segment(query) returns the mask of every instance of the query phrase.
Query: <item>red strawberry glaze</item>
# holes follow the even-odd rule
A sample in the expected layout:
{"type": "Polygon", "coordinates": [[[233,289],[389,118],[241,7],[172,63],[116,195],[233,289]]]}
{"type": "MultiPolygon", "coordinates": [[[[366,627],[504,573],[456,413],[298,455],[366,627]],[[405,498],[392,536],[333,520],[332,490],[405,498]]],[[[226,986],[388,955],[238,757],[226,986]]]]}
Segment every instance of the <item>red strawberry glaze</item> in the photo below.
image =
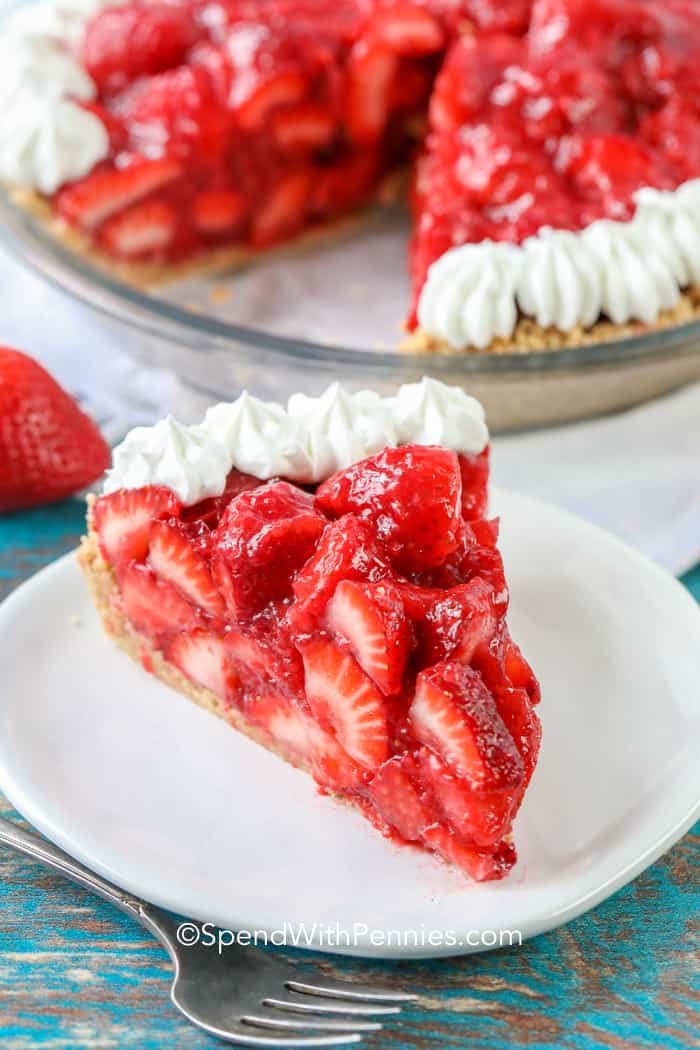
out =
{"type": "Polygon", "coordinates": [[[700,174],[700,111],[692,85],[700,59],[700,7],[684,0],[535,0],[528,32],[520,37],[511,33],[462,37],[450,47],[432,91],[424,154],[416,169],[412,199],[415,223],[410,262],[416,303],[430,264],[452,246],[487,239],[519,243],[545,225],[576,231],[601,218],[628,220],[634,213],[633,193],[643,186],[669,190],[700,174]]]}
{"type": "Polygon", "coordinates": [[[107,125],[111,152],[90,174],[61,188],[52,200],[57,212],[113,258],[167,263],[232,244],[262,250],[372,199],[386,173],[399,163],[412,162],[414,228],[410,260],[415,306],[430,264],[453,246],[487,239],[519,243],[545,225],[577,231],[599,218],[630,219],[634,194],[642,186],[671,189],[700,174],[700,110],[695,89],[700,52],[700,9],[694,0],[344,0],[330,5],[322,0],[129,0],[96,14],[87,27],[79,54],[98,87],[98,98],[85,105],[107,125]],[[427,109],[429,126],[416,158],[415,141],[427,109]]]}
{"type": "Polygon", "coordinates": [[[330,6],[320,0],[157,0],[130,0],[96,14],[88,23],[80,49],[81,60],[96,83],[99,95],[89,108],[108,125],[111,153],[89,175],[60,189],[53,200],[59,214],[90,236],[109,255],[123,259],[173,261],[222,244],[239,243],[262,249],[312,224],[370,199],[385,172],[409,151],[410,122],[425,109],[438,58],[446,43],[445,19],[420,0],[344,0],[330,6]]]}
{"type": "Polygon", "coordinates": [[[438,447],[408,446],[380,453],[348,468],[309,492],[287,481],[258,482],[233,470],[224,497],[184,509],[167,489],[153,487],[112,493],[96,500],[92,517],[102,551],[116,572],[120,605],[133,627],[189,680],[216,693],[232,711],[239,711],[267,740],[310,770],[321,790],[344,796],[389,837],[435,852],[477,879],[503,877],[515,861],[511,826],[538,756],[540,729],[534,706],[540,698],[536,678],[509,634],[505,619],[508,601],[494,523],[483,519],[489,455],[461,456],[438,447]]]}

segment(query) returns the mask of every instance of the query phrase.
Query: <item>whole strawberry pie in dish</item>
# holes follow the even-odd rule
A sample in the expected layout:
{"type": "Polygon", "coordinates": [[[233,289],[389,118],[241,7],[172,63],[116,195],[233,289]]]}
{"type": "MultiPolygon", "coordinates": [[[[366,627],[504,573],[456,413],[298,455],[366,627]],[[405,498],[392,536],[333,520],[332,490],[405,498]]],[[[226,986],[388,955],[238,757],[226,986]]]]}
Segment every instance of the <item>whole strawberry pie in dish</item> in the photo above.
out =
{"type": "Polygon", "coordinates": [[[107,632],[144,668],[314,778],[320,790],[353,805],[386,836],[436,854],[478,880],[503,878],[517,861],[511,830],[539,754],[540,728],[535,709],[541,695],[536,677],[507,630],[508,590],[497,545],[498,522],[487,517],[488,435],[480,405],[460,390],[427,379],[385,399],[367,392],[350,395],[335,385],[318,399],[295,395],[286,409],[242,395],[235,403],[214,406],[198,426],[184,427],[170,419],[132,432],[117,450],[104,494],[93,500],[79,557],[107,632]]]}
{"type": "Polygon", "coordinates": [[[332,232],[340,219],[386,194],[390,174],[409,166],[414,229],[409,260],[413,286],[406,350],[529,350],[617,338],[700,317],[700,109],[693,90],[700,53],[700,10],[694,0],[344,0],[87,0],[39,0],[14,16],[0,45],[0,98],[8,115],[0,134],[0,175],[18,191],[18,197],[74,248],[138,285],[244,261],[279,244],[332,232]]]}

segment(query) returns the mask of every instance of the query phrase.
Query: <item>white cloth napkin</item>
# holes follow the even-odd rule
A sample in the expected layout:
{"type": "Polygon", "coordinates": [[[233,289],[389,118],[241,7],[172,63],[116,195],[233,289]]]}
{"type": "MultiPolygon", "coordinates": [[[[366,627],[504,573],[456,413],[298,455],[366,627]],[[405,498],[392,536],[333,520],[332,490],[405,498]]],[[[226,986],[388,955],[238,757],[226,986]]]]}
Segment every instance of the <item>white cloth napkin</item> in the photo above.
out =
{"type": "MultiPolygon", "coordinates": [[[[493,439],[493,479],[496,484],[558,504],[622,537],[670,571],[678,575],[700,560],[700,389],[700,384],[639,408],[608,418],[493,439]]],[[[155,421],[168,411],[185,419],[198,418],[204,407],[201,397],[190,393],[170,373],[137,369],[120,349],[118,332],[103,325],[98,316],[70,300],[0,252],[0,286],[3,292],[3,308],[0,312],[0,344],[16,346],[41,360],[66,387],[79,396],[92,412],[110,441],[117,441],[131,426],[155,421]]]]}

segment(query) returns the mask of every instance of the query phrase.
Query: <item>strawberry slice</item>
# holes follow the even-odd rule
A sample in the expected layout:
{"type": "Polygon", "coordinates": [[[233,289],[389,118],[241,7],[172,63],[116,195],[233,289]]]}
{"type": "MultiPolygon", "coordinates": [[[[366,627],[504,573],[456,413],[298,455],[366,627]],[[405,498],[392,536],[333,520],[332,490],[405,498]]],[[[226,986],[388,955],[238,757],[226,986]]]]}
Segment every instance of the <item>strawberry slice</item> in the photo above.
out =
{"type": "Polygon", "coordinates": [[[304,663],[306,696],[313,711],[320,720],[332,726],[341,745],[348,754],[365,768],[375,769],[389,757],[389,741],[385,706],[381,695],[350,654],[341,652],[330,642],[317,638],[304,643],[301,649],[304,663]]]}
{"type": "Polygon", "coordinates": [[[93,508],[93,522],[98,535],[100,549],[106,561],[118,569],[133,560],[144,561],[148,553],[149,535],[153,520],[161,515],[177,515],[181,507],[171,490],[162,486],[147,486],[137,489],[121,489],[97,499],[93,508]]]}
{"type": "Polygon", "coordinates": [[[55,202],[58,212],[70,223],[92,231],[112,215],[171,183],[182,174],[181,166],[170,157],[152,161],[138,161],[122,169],[101,167],[77,182],[69,184],[56,195],[55,202]]]}
{"type": "Polygon", "coordinates": [[[321,105],[308,103],[282,110],[275,115],[272,124],[272,135],[278,146],[285,151],[299,150],[312,151],[328,146],[336,136],[338,125],[335,116],[321,105]]]}
{"type": "Polygon", "coordinates": [[[324,788],[334,791],[353,791],[363,786],[366,775],[352,760],[332,735],[321,727],[306,713],[300,710],[293,701],[278,695],[266,694],[258,697],[254,710],[255,721],[267,731],[275,745],[279,745],[302,765],[309,767],[316,781],[324,788]]]}
{"type": "Polygon", "coordinates": [[[146,565],[135,563],[125,567],[122,571],[120,579],[122,600],[127,618],[136,629],[156,639],[182,631],[190,631],[198,626],[196,613],[190,604],[172,584],[158,578],[146,565]]]}
{"type": "Polygon", "coordinates": [[[253,220],[251,232],[251,243],[257,247],[264,247],[282,239],[301,227],[305,219],[306,207],[311,187],[311,176],[309,171],[298,171],[285,176],[269,191],[264,203],[253,220]]]}
{"type": "Polygon", "coordinates": [[[340,582],[325,614],[325,625],[338,643],[346,643],[360,666],[384,694],[390,695],[400,692],[409,650],[410,635],[399,590],[388,581],[370,584],[345,580],[340,582]]]}
{"type": "Polygon", "coordinates": [[[438,51],[444,46],[445,36],[442,26],[425,8],[406,3],[397,3],[390,8],[380,11],[374,18],[372,25],[373,31],[378,39],[396,53],[402,55],[423,55],[438,51]]]}
{"type": "Polygon", "coordinates": [[[195,197],[192,207],[192,217],[194,224],[199,231],[207,235],[216,235],[226,233],[239,226],[244,222],[248,209],[248,202],[242,194],[234,190],[210,190],[201,192],[195,197]]]}
{"type": "Polygon", "coordinates": [[[405,768],[405,760],[397,755],[384,764],[375,775],[370,784],[368,794],[374,807],[382,819],[404,839],[408,841],[418,841],[424,830],[435,822],[435,817],[421,797],[418,789],[405,768]]]}
{"type": "Polygon", "coordinates": [[[465,844],[449,829],[438,823],[425,830],[422,836],[422,841],[450,864],[455,864],[476,881],[498,880],[506,876],[517,860],[515,848],[510,842],[502,842],[495,851],[490,852],[478,849],[465,844]]]}
{"type": "Polygon", "coordinates": [[[291,106],[302,101],[307,93],[308,87],[306,79],[301,72],[287,69],[254,84],[252,89],[245,99],[240,101],[236,109],[236,116],[239,126],[245,130],[252,131],[262,128],[272,110],[282,106],[291,106]]]}
{"type": "Polygon", "coordinates": [[[194,547],[184,526],[175,519],[154,521],[151,527],[149,539],[148,562],[158,576],[174,585],[194,604],[216,618],[223,616],[225,611],[223,599],[213,584],[211,574],[205,561],[194,547]]]}
{"type": "Polygon", "coordinates": [[[324,482],[316,492],[316,505],[333,518],[350,512],[371,524],[399,570],[408,573],[439,565],[457,548],[461,517],[461,478],[457,454],[439,447],[408,445],[399,448],[390,448],[353,465],[324,482]]]}
{"type": "Polygon", "coordinates": [[[350,138],[360,145],[372,145],[380,139],[385,129],[389,114],[389,100],[391,87],[399,67],[399,59],[386,44],[370,39],[362,39],[353,46],[347,66],[348,78],[345,106],[345,123],[350,138]]]}
{"type": "Polygon", "coordinates": [[[352,515],[347,515],[326,526],[314,554],[297,576],[292,585],[296,601],[290,611],[290,618],[298,630],[311,630],[321,617],[338,585],[343,580],[363,580],[372,582],[381,580],[391,573],[389,562],[382,555],[370,528],[352,515]]]}
{"type": "Polygon", "coordinates": [[[470,668],[454,661],[445,661],[418,675],[415,697],[409,711],[409,722],[417,739],[435,751],[476,790],[520,789],[524,779],[524,766],[522,758],[499,713],[493,697],[478,674],[470,668]]]}
{"type": "Polygon", "coordinates": [[[208,689],[225,701],[236,691],[237,679],[227,662],[227,651],[222,637],[201,629],[188,633],[178,634],[164,644],[163,651],[166,659],[175,665],[187,678],[208,689]]]}
{"type": "Polygon", "coordinates": [[[100,242],[114,255],[125,258],[135,258],[147,256],[161,255],[170,246],[176,235],[178,221],[176,212],[171,206],[164,202],[152,200],[134,206],[110,219],[103,227],[100,234],[100,242]]]}
{"type": "Polygon", "coordinates": [[[417,756],[421,780],[438,804],[442,816],[461,839],[471,841],[479,847],[492,847],[500,842],[509,829],[515,804],[520,794],[512,791],[477,793],[433,753],[427,749],[422,749],[417,756]]]}
{"type": "Polygon", "coordinates": [[[215,534],[212,570],[215,580],[222,592],[230,614],[235,618],[248,618],[261,610],[271,601],[287,597],[291,593],[293,577],[313,552],[325,525],[325,520],[314,508],[312,496],[288,482],[273,481],[256,488],[244,491],[235,497],[224,512],[215,534]]]}

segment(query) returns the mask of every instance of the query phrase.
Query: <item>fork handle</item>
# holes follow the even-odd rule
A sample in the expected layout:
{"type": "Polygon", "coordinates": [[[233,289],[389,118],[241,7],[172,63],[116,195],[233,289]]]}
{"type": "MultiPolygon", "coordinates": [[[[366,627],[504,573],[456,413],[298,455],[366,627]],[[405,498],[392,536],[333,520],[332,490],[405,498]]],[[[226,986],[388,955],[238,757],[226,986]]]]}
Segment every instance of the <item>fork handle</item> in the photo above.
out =
{"type": "Polygon", "coordinates": [[[136,896],[127,893],[89,869],[49,841],[26,831],[4,818],[0,817],[0,842],[20,853],[37,860],[87,889],[94,892],[138,920],[154,933],[154,925],[148,914],[150,906],[136,896]]]}

